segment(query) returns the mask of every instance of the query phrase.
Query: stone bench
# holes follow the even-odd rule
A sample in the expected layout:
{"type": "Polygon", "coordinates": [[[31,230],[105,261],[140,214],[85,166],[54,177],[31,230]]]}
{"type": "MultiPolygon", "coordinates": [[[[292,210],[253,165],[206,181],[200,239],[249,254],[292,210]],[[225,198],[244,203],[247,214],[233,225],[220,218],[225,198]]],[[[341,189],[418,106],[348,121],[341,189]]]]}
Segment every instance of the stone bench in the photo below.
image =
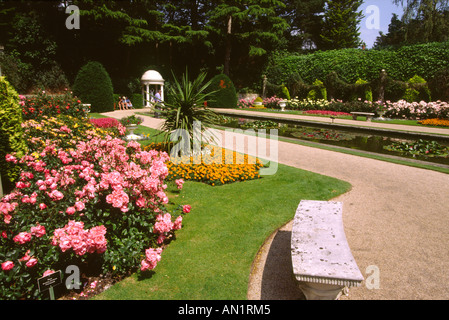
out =
{"type": "Polygon", "coordinates": [[[342,202],[315,201],[302,200],[298,207],[294,218],[291,239],[291,254],[294,278],[298,281],[298,285],[304,294],[307,300],[333,300],[338,299],[343,291],[350,287],[359,286],[364,279],[353,257],[344,232],[342,217],[342,202]]]}
{"type": "Polygon", "coordinates": [[[366,121],[371,121],[373,117],[375,114],[376,113],[362,112],[350,112],[352,115],[353,116],[353,120],[357,120],[357,116],[364,116],[366,117],[366,121]]]}

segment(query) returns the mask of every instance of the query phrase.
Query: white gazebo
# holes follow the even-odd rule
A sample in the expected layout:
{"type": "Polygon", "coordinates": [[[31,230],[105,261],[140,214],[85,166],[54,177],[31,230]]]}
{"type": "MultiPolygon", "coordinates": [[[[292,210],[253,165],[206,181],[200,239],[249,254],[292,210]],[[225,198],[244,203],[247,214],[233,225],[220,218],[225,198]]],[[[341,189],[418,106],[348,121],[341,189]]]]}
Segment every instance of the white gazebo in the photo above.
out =
{"type": "Polygon", "coordinates": [[[154,70],[147,70],[141,78],[143,101],[144,107],[152,107],[151,102],[154,101],[154,95],[160,88],[161,92],[161,100],[164,101],[164,85],[165,81],[162,77],[160,73],[154,70]]]}

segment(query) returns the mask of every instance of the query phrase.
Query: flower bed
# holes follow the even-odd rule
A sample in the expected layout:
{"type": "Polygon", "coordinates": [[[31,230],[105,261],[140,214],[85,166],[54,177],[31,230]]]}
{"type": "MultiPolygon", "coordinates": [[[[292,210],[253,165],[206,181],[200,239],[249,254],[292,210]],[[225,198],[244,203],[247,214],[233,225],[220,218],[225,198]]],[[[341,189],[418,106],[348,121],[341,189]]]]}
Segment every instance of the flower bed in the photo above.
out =
{"type": "Polygon", "coordinates": [[[126,132],[126,127],[123,126],[117,119],[111,118],[101,118],[97,119],[89,119],[90,123],[92,123],[95,127],[108,129],[122,137],[126,132]]]}
{"type": "Polygon", "coordinates": [[[418,122],[419,124],[431,126],[444,127],[449,127],[449,120],[439,119],[425,119],[427,120],[422,120],[418,122]]]}
{"type": "Polygon", "coordinates": [[[7,156],[7,161],[14,163],[22,169],[15,189],[0,200],[0,242],[1,248],[0,299],[40,299],[36,280],[52,270],[63,270],[70,265],[78,266],[81,273],[122,276],[140,268],[141,272],[153,269],[163,254],[163,248],[182,225],[182,214],[190,211],[190,207],[181,206],[170,213],[165,207],[168,202],[165,181],[168,175],[168,155],[164,152],[149,150],[143,151],[137,142],[128,143],[89,123],[68,116],[60,118],[43,117],[40,121],[31,120],[24,123],[29,148],[29,152],[20,159],[13,154],[7,156]]]}
{"type": "MultiPolygon", "coordinates": [[[[167,180],[173,180],[180,179],[187,180],[191,180],[205,183],[214,186],[260,178],[259,169],[263,167],[262,163],[257,159],[246,154],[244,155],[217,147],[207,146],[203,149],[206,153],[201,155],[172,159],[167,163],[168,173],[167,180]]],[[[144,150],[166,150],[166,146],[161,143],[153,143],[144,148],[144,150]]]]}
{"type": "Polygon", "coordinates": [[[386,111],[385,116],[393,118],[418,119],[422,119],[441,118],[439,119],[449,118],[449,103],[440,101],[432,102],[427,102],[423,101],[419,102],[414,102],[410,103],[404,100],[402,100],[393,103],[389,101],[386,102],[386,111]]]}
{"type": "Polygon", "coordinates": [[[72,93],[67,90],[64,95],[49,95],[44,91],[39,91],[36,95],[28,97],[23,96],[19,96],[21,100],[20,105],[22,106],[23,120],[36,119],[45,116],[53,117],[59,115],[69,115],[76,118],[85,118],[90,110],[85,106],[83,106],[80,100],[72,96],[72,93]]]}
{"type": "Polygon", "coordinates": [[[309,114],[319,115],[332,116],[351,116],[351,114],[346,112],[342,112],[323,110],[307,110],[302,113],[309,114]]]}

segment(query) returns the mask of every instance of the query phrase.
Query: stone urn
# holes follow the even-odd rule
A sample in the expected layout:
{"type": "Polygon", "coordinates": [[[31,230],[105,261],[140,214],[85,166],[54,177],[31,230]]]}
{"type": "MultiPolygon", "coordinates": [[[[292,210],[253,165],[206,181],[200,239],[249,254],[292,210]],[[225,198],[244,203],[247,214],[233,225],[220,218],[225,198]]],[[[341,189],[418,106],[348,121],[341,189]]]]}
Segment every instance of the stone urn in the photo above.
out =
{"type": "Polygon", "coordinates": [[[142,138],[138,135],[134,134],[134,132],[138,127],[138,125],[136,124],[129,124],[131,125],[127,125],[126,128],[128,132],[128,135],[125,136],[126,140],[138,140],[142,138]]]}
{"type": "Polygon", "coordinates": [[[282,112],[285,111],[286,103],[286,101],[282,100],[279,101],[279,105],[280,107],[282,112]]]}
{"type": "Polygon", "coordinates": [[[377,110],[377,114],[380,116],[376,119],[381,120],[385,120],[385,118],[383,118],[383,115],[387,112],[383,110],[377,110]]]}

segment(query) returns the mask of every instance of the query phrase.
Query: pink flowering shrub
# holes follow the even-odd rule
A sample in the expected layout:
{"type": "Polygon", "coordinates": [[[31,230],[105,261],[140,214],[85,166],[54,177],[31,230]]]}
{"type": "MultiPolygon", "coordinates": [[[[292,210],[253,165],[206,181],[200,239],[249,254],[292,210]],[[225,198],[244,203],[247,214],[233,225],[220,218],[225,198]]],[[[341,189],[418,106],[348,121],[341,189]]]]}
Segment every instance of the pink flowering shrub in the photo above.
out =
{"type": "Polygon", "coordinates": [[[449,103],[440,101],[431,102],[427,102],[423,101],[419,102],[408,102],[404,100],[401,100],[393,103],[389,101],[386,102],[386,110],[385,116],[393,118],[417,119],[419,120],[436,118],[445,119],[449,118],[449,103]]]}
{"type": "Polygon", "coordinates": [[[74,264],[86,271],[92,272],[92,266],[98,267],[98,273],[123,275],[139,268],[143,271],[153,269],[161,257],[162,249],[173,237],[174,232],[182,227],[182,214],[186,212],[182,206],[170,214],[166,208],[167,200],[165,178],[169,175],[166,163],[169,159],[167,153],[153,150],[143,151],[139,143],[132,141],[128,143],[120,139],[112,137],[105,132],[93,129],[79,134],[82,138],[71,135],[78,130],[78,122],[60,123],[61,119],[46,118],[46,122],[56,130],[46,130],[44,122],[28,122],[23,125],[35,134],[28,136],[29,152],[19,159],[13,154],[7,155],[6,160],[22,168],[15,189],[0,200],[0,262],[2,266],[0,273],[0,299],[39,298],[36,280],[49,270],[64,270],[69,265],[74,264]],[[142,263],[142,255],[151,248],[157,253],[146,254],[146,260],[142,263]]]}

